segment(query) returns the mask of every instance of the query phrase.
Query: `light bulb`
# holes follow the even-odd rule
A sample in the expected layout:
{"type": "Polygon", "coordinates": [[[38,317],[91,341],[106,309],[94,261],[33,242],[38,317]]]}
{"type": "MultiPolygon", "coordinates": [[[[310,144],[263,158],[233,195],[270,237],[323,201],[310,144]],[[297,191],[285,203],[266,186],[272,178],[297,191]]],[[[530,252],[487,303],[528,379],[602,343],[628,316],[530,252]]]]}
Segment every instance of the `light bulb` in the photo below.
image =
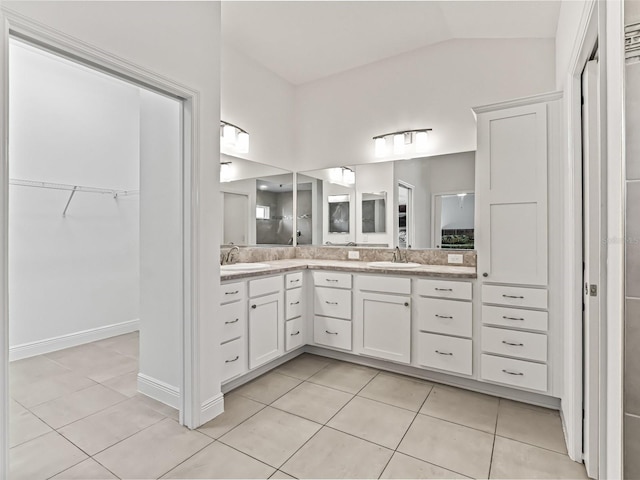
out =
{"type": "Polygon", "coordinates": [[[224,125],[223,127],[223,131],[222,138],[225,144],[231,145],[235,145],[236,139],[236,129],[234,126],[230,125],[224,125]]]}
{"type": "Polygon", "coordinates": [[[343,173],[343,180],[345,184],[351,185],[355,184],[355,172],[349,169],[344,168],[343,173]]]}
{"type": "Polygon", "coordinates": [[[329,181],[332,183],[342,183],[343,178],[342,169],[340,168],[331,168],[329,172],[329,181]]]}
{"type": "Polygon", "coordinates": [[[385,156],[386,152],[386,140],[384,137],[380,137],[375,139],[375,156],[377,157],[381,157],[385,156]]]}
{"type": "Polygon", "coordinates": [[[231,164],[229,163],[223,163],[221,164],[220,165],[220,182],[229,182],[231,179],[231,164]]]}
{"type": "Polygon", "coordinates": [[[248,153],[249,151],[249,134],[245,132],[239,132],[237,139],[237,151],[241,153],[248,153]]]}
{"type": "Polygon", "coordinates": [[[405,150],[405,147],[404,134],[396,134],[393,138],[393,153],[396,154],[403,154],[405,150]]]}
{"type": "Polygon", "coordinates": [[[428,150],[428,146],[429,140],[427,131],[420,131],[415,134],[415,148],[417,152],[424,152],[428,150]]]}

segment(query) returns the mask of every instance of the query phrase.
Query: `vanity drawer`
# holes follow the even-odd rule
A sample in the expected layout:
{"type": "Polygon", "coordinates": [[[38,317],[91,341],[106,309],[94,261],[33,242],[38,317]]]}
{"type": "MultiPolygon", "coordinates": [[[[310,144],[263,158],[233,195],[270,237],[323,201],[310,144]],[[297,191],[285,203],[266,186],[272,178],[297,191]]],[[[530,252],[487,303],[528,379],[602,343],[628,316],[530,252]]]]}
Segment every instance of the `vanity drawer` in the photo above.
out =
{"type": "Polygon", "coordinates": [[[222,369],[222,382],[244,373],[247,369],[246,365],[247,361],[245,354],[244,343],[242,338],[223,344],[221,347],[222,369]]]}
{"type": "Polygon", "coordinates": [[[314,343],[347,350],[352,350],[352,340],[351,321],[322,317],[314,317],[314,343]]]}
{"type": "Polygon", "coordinates": [[[519,331],[482,326],[482,351],[484,352],[510,356],[525,359],[543,362],[547,362],[547,336],[544,334],[523,332],[519,331]]]}
{"type": "Polygon", "coordinates": [[[302,316],[303,311],[302,296],[302,288],[297,288],[295,289],[287,290],[285,294],[285,317],[287,320],[302,316]]]}
{"type": "Polygon", "coordinates": [[[292,320],[287,321],[285,325],[285,350],[289,351],[298,347],[304,344],[303,323],[303,319],[299,317],[292,320]]]}
{"type": "Polygon", "coordinates": [[[234,302],[222,306],[221,309],[222,332],[221,343],[243,336],[245,329],[245,314],[244,310],[245,306],[244,302],[234,302]]]}
{"type": "Polygon", "coordinates": [[[234,301],[239,300],[244,298],[245,294],[245,285],[242,281],[237,283],[225,284],[221,285],[221,299],[220,303],[223,304],[234,301]]]}
{"type": "Polygon", "coordinates": [[[531,330],[543,331],[547,331],[548,327],[548,313],[544,311],[529,310],[494,306],[482,305],[482,323],[489,324],[513,327],[531,330]]]}
{"type": "Polygon", "coordinates": [[[411,292],[411,279],[407,278],[367,275],[360,275],[357,279],[357,285],[359,290],[381,292],[392,294],[404,294],[409,295],[411,292]]]}
{"type": "Polygon", "coordinates": [[[420,365],[424,366],[458,373],[468,375],[472,375],[472,340],[420,332],[418,340],[418,361],[420,365]]]}
{"type": "Polygon", "coordinates": [[[334,317],[351,320],[351,291],[321,287],[316,287],[314,294],[314,311],[316,315],[334,317]]]}
{"type": "Polygon", "coordinates": [[[294,273],[290,273],[285,275],[285,288],[288,289],[299,287],[301,287],[303,283],[303,272],[296,272],[294,273]]]}
{"type": "Polygon", "coordinates": [[[282,276],[274,276],[272,277],[262,278],[249,281],[249,294],[250,298],[252,298],[268,294],[273,293],[279,292],[282,288],[282,276]]]}
{"type": "Polygon", "coordinates": [[[432,332],[465,337],[472,337],[472,303],[460,301],[420,297],[417,299],[418,323],[419,329],[432,332]]]}
{"type": "Polygon", "coordinates": [[[526,361],[494,356],[493,355],[483,354],[481,357],[481,378],[486,380],[543,392],[547,392],[547,366],[544,364],[534,363],[526,361]]]}
{"type": "Polygon", "coordinates": [[[537,308],[542,309],[547,309],[548,303],[546,289],[541,289],[522,287],[503,286],[491,285],[482,285],[482,302],[509,306],[537,308]]]}
{"type": "Polygon", "coordinates": [[[352,279],[351,274],[346,273],[342,273],[318,271],[313,271],[314,285],[317,287],[326,287],[350,289],[352,284],[352,279]]]}
{"type": "Polygon", "coordinates": [[[419,295],[464,300],[472,300],[472,284],[469,282],[460,282],[425,279],[418,279],[416,288],[419,295]]]}

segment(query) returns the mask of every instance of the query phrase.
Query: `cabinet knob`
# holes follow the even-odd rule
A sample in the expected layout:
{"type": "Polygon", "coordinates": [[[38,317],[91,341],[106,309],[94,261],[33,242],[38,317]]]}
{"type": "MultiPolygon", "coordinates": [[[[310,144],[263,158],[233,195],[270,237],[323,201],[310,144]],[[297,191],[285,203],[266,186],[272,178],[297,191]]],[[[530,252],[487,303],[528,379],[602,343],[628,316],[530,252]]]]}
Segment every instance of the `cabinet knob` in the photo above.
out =
{"type": "Polygon", "coordinates": [[[255,304],[251,305],[251,307],[252,309],[256,309],[258,307],[256,306],[258,305],[255,304]]]}
{"type": "Polygon", "coordinates": [[[407,303],[406,301],[404,304],[405,307],[408,307],[409,305],[408,301],[407,303]]]}
{"type": "Polygon", "coordinates": [[[486,272],[485,272],[481,275],[484,277],[488,277],[488,273],[486,272]]]}

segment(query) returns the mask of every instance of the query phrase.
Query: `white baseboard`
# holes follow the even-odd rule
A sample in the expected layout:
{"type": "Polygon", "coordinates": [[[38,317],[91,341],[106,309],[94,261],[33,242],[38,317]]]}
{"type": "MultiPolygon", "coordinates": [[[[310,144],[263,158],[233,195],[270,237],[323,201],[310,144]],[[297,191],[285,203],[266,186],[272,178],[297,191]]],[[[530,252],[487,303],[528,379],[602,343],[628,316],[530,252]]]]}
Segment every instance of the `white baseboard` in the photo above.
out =
{"type": "Polygon", "coordinates": [[[224,398],[222,393],[217,395],[202,403],[201,410],[200,419],[200,423],[203,425],[224,412],[224,398]]]}
{"type": "Polygon", "coordinates": [[[139,319],[134,319],[116,324],[104,326],[51,338],[9,347],[9,357],[10,361],[22,359],[84,344],[139,330],[139,319]]]}
{"type": "Polygon", "coordinates": [[[179,410],[180,408],[180,391],[178,387],[173,386],[154,378],[138,372],[138,390],[139,392],[165,404],[179,410]]]}

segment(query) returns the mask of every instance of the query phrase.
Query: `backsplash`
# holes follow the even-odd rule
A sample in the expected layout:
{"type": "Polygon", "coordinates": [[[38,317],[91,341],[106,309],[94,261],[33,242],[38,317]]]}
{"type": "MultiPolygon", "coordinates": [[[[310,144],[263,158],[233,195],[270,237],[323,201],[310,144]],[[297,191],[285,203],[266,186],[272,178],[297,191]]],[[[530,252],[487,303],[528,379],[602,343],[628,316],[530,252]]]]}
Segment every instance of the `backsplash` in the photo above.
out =
{"type": "MultiPolygon", "coordinates": [[[[241,247],[239,254],[235,257],[235,261],[242,262],[264,262],[299,258],[304,259],[348,260],[348,251],[358,251],[360,256],[358,260],[366,262],[391,260],[395,249],[385,248],[333,247],[315,246],[299,246],[297,247],[241,247]]],[[[464,263],[456,265],[471,267],[476,267],[476,252],[468,250],[435,249],[427,250],[402,250],[402,254],[407,256],[407,261],[430,265],[449,265],[447,254],[462,254],[464,263]]],[[[230,248],[221,248],[221,257],[228,252],[230,248]]]]}

